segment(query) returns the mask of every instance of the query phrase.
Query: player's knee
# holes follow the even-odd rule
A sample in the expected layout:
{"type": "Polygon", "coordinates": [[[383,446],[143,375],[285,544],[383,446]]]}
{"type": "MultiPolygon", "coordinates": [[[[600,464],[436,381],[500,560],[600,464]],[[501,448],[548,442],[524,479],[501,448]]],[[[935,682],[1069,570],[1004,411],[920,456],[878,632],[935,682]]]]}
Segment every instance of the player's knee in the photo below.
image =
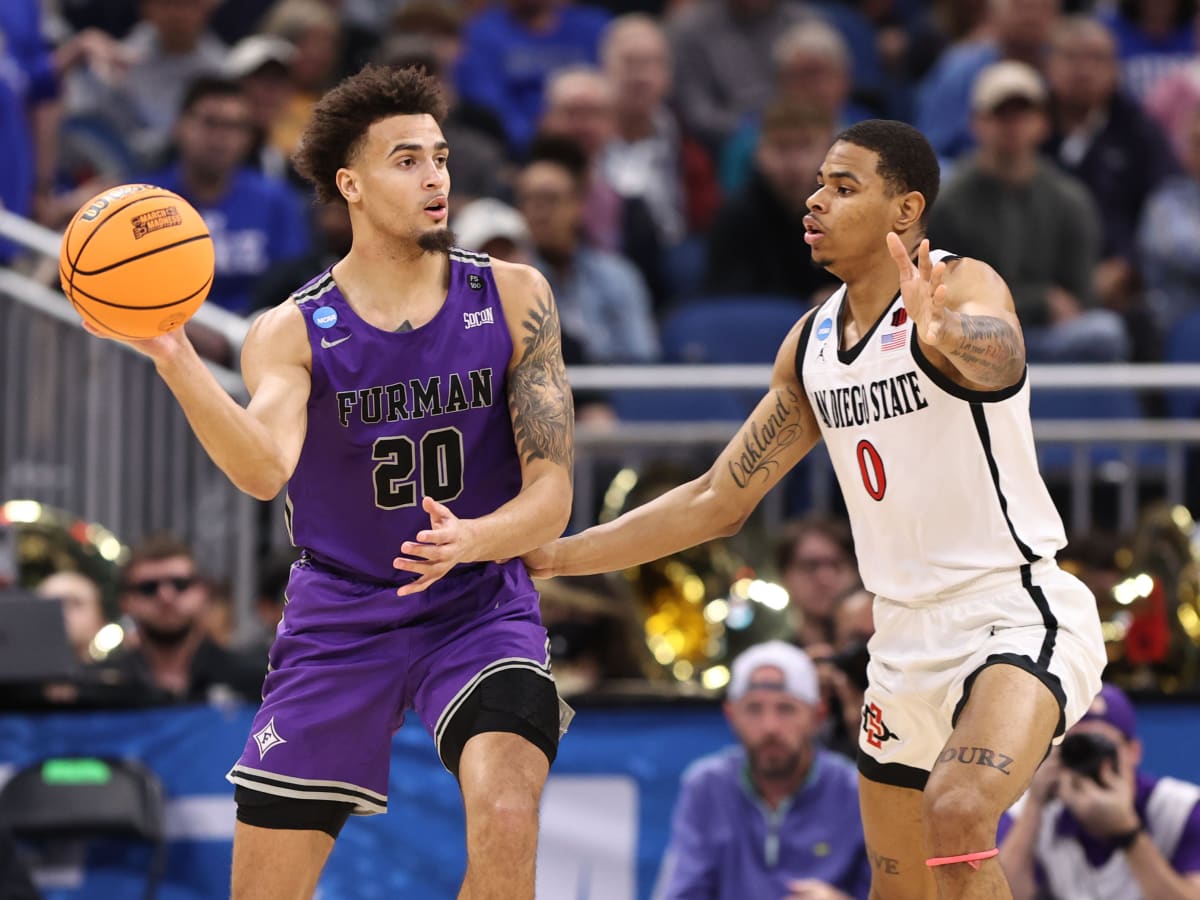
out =
{"type": "Polygon", "coordinates": [[[327,800],[291,798],[253,790],[238,785],[235,789],[236,819],[242,823],[260,828],[282,830],[310,830],[324,832],[335,840],[351,814],[353,807],[352,803],[327,800]]]}
{"type": "Polygon", "coordinates": [[[475,818],[485,820],[488,828],[509,829],[536,828],[539,808],[539,793],[526,785],[512,784],[497,787],[469,801],[468,815],[474,814],[475,818]]]}
{"type": "Polygon", "coordinates": [[[979,787],[969,783],[938,786],[931,781],[924,794],[922,816],[925,828],[926,849],[931,856],[945,855],[941,852],[949,843],[953,852],[964,852],[963,846],[972,851],[989,849],[994,843],[999,814],[994,805],[979,787]]]}

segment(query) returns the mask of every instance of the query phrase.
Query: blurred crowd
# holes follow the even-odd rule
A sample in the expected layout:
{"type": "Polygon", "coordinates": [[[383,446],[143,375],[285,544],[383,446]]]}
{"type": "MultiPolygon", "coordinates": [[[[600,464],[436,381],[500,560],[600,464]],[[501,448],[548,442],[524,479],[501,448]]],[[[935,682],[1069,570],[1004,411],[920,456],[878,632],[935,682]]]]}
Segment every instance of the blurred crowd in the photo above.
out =
{"type": "MultiPolygon", "coordinates": [[[[244,317],[278,302],[349,247],[348,217],[340,204],[317,208],[292,171],[290,159],[311,109],[326,89],[366,63],[421,67],[439,77],[451,105],[444,127],[452,152],[452,224],[463,247],[537,265],[556,289],[570,363],[678,361],[660,334],[678,310],[704,297],[735,305],[756,297],[782,298],[801,310],[828,295],[835,282],[802,259],[801,221],[822,155],[839,129],[869,116],[910,120],[928,135],[943,162],[943,189],[930,225],[932,243],[988,261],[1012,286],[1034,362],[1187,359],[1194,342],[1170,340],[1200,308],[1200,81],[1195,0],[608,0],[594,5],[563,0],[9,0],[0,6],[0,133],[11,153],[0,177],[3,205],[57,229],[92,193],[118,183],[144,179],[179,192],[201,211],[214,237],[217,271],[210,302],[244,317]]],[[[194,338],[207,356],[232,364],[234,348],[197,328],[194,338]]]]}

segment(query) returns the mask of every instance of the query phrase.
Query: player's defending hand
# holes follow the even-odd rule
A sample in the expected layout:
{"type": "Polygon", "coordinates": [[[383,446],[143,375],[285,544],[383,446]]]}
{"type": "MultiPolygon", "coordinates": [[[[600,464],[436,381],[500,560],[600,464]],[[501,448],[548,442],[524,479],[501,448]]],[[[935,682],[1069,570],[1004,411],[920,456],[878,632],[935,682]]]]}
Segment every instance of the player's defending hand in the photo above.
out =
{"type": "Polygon", "coordinates": [[[416,541],[405,541],[399,551],[406,556],[397,556],[393,561],[395,569],[415,573],[419,577],[399,588],[396,594],[404,596],[422,591],[441,578],[456,564],[468,559],[471,543],[471,520],[458,519],[446,506],[426,496],[422,502],[423,509],[430,515],[431,527],[416,534],[416,541]]]}
{"type": "Polygon", "coordinates": [[[913,320],[920,339],[928,346],[937,347],[944,334],[946,287],[943,281],[946,269],[945,262],[931,263],[928,240],[922,240],[919,246],[917,265],[913,263],[901,238],[894,232],[889,232],[887,239],[889,250],[899,272],[901,293],[906,310],[913,320]]]}

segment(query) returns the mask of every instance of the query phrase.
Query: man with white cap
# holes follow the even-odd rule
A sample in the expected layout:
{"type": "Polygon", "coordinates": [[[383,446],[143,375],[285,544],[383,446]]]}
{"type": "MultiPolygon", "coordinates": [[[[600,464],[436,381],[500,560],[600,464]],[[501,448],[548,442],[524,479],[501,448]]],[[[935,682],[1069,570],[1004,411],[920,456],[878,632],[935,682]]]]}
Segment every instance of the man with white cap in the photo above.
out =
{"type": "Polygon", "coordinates": [[[1092,281],[1100,250],[1100,214],[1085,185],[1042,158],[1038,149],[1049,133],[1048,94],[1040,76],[1031,66],[1015,61],[1002,61],[985,68],[976,81],[971,94],[972,130],[979,144],[977,153],[957,166],[954,178],[947,184],[931,214],[929,236],[934,245],[954,248],[956,253],[986,261],[1008,283],[1023,330],[1030,362],[1108,362],[1128,357],[1129,344],[1122,320],[1113,312],[1097,308],[1092,281]]]}
{"type": "Polygon", "coordinates": [[[740,744],[697,761],[685,772],[673,819],[671,839],[655,894],[656,900],[842,900],[868,897],[871,876],[859,813],[856,774],[852,763],[819,747],[814,740],[824,715],[814,665],[803,651],[782,641],[771,641],[747,649],[734,662],[725,707],[727,718],[740,744]]]}

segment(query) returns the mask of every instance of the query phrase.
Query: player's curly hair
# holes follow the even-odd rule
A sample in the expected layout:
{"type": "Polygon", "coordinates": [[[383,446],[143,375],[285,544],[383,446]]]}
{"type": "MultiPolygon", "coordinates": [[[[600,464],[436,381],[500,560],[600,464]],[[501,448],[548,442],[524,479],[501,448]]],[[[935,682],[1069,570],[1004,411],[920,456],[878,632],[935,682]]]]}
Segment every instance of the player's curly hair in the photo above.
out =
{"type": "Polygon", "coordinates": [[[940,167],[935,151],[922,133],[907,123],[893,120],[869,119],[852,125],[836,136],[835,142],[846,142],[875,152],[878,156],[877,171],[893,194],[916,191],[922,194],[926,204],[921,219],[922,225],[926,224],[939,191],[940,181],[940,167]]]}
{"type": "Polygon", "coordinates": [[[446,104],[436,80],[415,68],[393,68],[369,65],[330,90],[315,107],[292,159],[297,172],[313,185],[319,202],[344,201],[336,186],[336,172],[350,161],[361,145],[370,126],[379,120],[398,115],[430,115],[440,124],[446,113],[446,104]]]}

